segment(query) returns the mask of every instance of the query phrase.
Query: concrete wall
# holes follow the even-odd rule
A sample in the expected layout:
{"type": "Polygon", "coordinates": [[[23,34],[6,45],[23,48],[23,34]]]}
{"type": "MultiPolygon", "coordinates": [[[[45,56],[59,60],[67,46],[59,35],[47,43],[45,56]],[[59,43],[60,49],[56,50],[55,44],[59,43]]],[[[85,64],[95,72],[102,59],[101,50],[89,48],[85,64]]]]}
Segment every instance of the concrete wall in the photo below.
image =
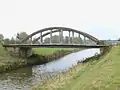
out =
{"type": "Polygon", "coordinates": [[[32,54],[32,48],[27,47],[29,48],[24,47],[20,47],[19,50],[19,56],[24,57],[30,57],[32,54]]]}

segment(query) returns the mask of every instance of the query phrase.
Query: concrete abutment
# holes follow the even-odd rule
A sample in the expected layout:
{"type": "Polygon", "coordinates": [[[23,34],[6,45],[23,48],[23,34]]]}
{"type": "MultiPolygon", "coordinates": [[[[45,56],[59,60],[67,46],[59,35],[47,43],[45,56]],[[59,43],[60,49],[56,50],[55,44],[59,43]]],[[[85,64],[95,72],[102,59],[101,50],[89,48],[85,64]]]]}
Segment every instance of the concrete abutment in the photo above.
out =
{"type": "Polygon", "coordinates": [[[28,48],[24,47],[20,47],[18,51],[19,52],[19,56],[24,57],[29,57],[33,54],[32,49],[33,48],[27,47],[28,48]]]}

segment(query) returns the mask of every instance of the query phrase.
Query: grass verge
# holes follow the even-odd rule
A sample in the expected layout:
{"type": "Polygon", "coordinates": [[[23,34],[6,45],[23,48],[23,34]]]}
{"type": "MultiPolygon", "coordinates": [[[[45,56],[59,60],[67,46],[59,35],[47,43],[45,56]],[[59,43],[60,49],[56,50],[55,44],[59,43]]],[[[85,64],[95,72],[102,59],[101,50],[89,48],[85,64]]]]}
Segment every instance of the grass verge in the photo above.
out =
{"type": "Polygon", "coordinates": [[[38,85],[37,87],[33,87],[33,90],[120,90],[120,70],[119,72],[120,64],[120,46],[117,46],[112,48],[109,53],[102,57],[98,60],[90,60],[90,61],[83,64],[80,64],[75,67],[74,67],[67,72],[61,74],[57,76],[58,78],[55,77],[54,79],[48,81],[48,82],[41,84],[43,85],[38,85]]]}

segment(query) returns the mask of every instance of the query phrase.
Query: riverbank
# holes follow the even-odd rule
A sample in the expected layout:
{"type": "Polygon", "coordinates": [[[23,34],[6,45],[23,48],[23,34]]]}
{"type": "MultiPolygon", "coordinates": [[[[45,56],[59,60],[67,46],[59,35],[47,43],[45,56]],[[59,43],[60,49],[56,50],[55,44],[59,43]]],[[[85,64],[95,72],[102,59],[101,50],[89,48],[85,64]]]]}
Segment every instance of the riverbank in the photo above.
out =
{"type": "Polygon", "coordinates": [[[19,57],[15,57],[11,56],[12,55],[8,52],[0,45],[0,73],[5,72],[10,70],[19,68],[25,66],[27,63],[25,59],[19,57]]]}
{"type": "MultiPolygon", "coordinates": [[[[13,54],[15,53],[13,51],[12,53],[7,51],[1,46],[0,47],[0,73],[8,71],[17,69],[23,67],[31,65],[41,64],[49,62],[53,60],[61,57],[68,54],[73,52],[73,50],[69,50],[65,49],[67,50],[63,49],[65,50],[61,50],[57,49],[52,52],[54,53],[48,54],[50,55],[46,54],[48,55],[44,54],[45,55],[41,54],[38,54],[36,53],[31,56],[32,57],[26,58],[22,58],[13,54]]],[[[49,50],[48,51],[49,53],[49,50]]]]}
{"type": "Polygon", "coordinates": [[[73,52],[77,52],[79,50],[77,49],[67,49],[69,48],[63,49],[61,49],[57,48],[59,49],[56,48],[52,50],[52,48],[42,48],[40,49],[34,49],[34,53],[31,57],[27,58],[27,64],[30,65],[44,64],[52,61],[62,57],[73,52]]]}
{"type": "Polygon", "coordinates": [[[32,88],[32,90],[119,90],[120,88],[120,78],[119,80],[120,72],[119,70],[120,66],[120,46],[116,46],[112,48],[109,53],[106,54],[99,58],[91,58],[88,62],[84,63],[81,63],[76,66],[74,66],[66,72],[62,72],[58,75],[55,77],[53,77],[49,80],[48,81],[41,84],[32,88]]]}

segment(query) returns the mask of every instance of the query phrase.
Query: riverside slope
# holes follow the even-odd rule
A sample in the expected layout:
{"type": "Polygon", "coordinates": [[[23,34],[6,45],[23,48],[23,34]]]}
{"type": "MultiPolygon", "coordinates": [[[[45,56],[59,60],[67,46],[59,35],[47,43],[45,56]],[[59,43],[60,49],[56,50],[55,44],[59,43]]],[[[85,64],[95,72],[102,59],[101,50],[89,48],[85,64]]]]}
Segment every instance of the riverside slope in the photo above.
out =
{"type": "Polygon", "coordinates": [[[73,49],[66,49],[68,48],[64,49],[58,49],[60,48],[50,49],[45,48],[43,49],[44,48],[39,49],[38,47],[38,49],[34,49],[35,55],[34,53],[31,57],[27,58],[24,58],[20,57],[17,55],[16,54],[16,53],[10,51],[6,51],[0,44],[0,73],[1,73],[12,70],[27,66],[32,65],[43,64],[51,61],[57,59],[55,58],[59,58],[73,52],[75,50],[73,49]],[[46,54],[47,52],[47,56],[46,54]],[[43,54],[45,55],[42,55],[43,54]]]}
{"type": "Polygon", "coordinates": [[[76,69],[72,75],[72,77],[69,71],[67,72],[66,73],[66,74],[60,76],[64,79],[60,79],[63,81],[58,80],[50,81],[50,84],[45,84],[45,88],[44,89],[44,85],[35,87],[37,88],[33,88],[33,90],[119,90],[120,88],[120,69],[119,71],[120,65],[120,46],[116,46],[112,48],[109,53],[104,56],[103,56],[98,60],[91,60],[88,62],[84,64],[81,64],[75,67],[76,69]]]}

